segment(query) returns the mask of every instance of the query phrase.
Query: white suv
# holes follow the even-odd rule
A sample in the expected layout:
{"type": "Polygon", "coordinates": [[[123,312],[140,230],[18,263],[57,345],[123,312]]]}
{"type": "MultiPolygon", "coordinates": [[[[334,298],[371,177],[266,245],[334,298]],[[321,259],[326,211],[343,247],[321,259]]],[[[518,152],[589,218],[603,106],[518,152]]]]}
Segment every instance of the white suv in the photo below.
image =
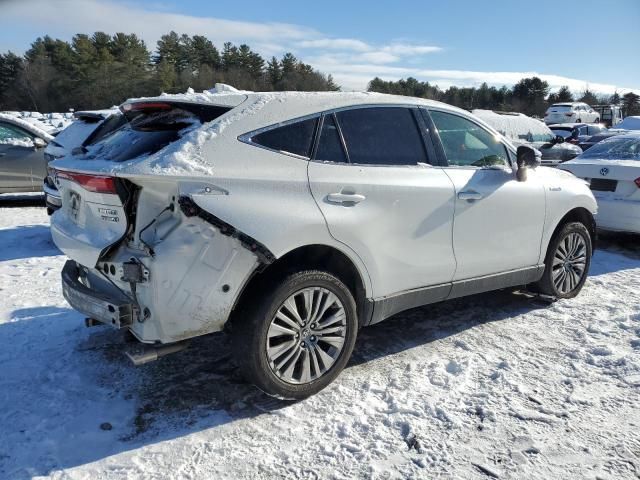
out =
{"type": "Polygon", "coordinates": [[[543,119],[547,125],[565,123],[600,123],[600,114],[588,105],[588,104],[580,102],[574,102],[570,103],[560,103],[554,104],[548,108],[543,119]]]}
{"type": "Polygon", "coordinates": [[[546,294],[566,299],[577,295],[585,281],[591,260],[596,203],[586,183],[566,172],[540,167],[534,149],[523,146],[516,151],[508,141],[470,113],[441,103],[414,98],[364,93],[248,93],[212,94],[208,92],[129,101],[121,107],[129,123],[87,149],[86,155],[55,161],[55,175],[64,205],[51,217],[54,242],[70,257],[62,273],[64,296],[73,307],[88,316],[87,325],[108,324],[129,330],[142,344],[129,355],[137,365],[184,347],[188,338],[223,330],[233,334],[238,363],[246,376],[268,394],[299,399],[319,391],[337,376],[350,357],[359,327],[379,322],[401,311],[426,304],[486,291],[529,284],[546,294]]]}

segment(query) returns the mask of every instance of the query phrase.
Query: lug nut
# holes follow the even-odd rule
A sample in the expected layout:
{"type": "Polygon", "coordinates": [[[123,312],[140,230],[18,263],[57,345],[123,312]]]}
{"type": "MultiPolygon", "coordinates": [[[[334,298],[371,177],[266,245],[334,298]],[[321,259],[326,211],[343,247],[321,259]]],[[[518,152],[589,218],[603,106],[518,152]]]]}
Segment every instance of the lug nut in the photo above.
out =
{"type": "Polygon", "coordinates": [[[311,341],[315,341],[316,339],[316,337],[315,336],[311,336],[310,339],[311,341]]]}
{"type": "Polygon", "coordinates": [[[305,348],[306,346],[305,342],[301,342],[300,344],[301,348],[305,348]]]}
{"type": "Polygon", "coordinates": [[[311,328],[314,329],[318,326],[316,325],[315,323],[311,325],[311,328]]]}

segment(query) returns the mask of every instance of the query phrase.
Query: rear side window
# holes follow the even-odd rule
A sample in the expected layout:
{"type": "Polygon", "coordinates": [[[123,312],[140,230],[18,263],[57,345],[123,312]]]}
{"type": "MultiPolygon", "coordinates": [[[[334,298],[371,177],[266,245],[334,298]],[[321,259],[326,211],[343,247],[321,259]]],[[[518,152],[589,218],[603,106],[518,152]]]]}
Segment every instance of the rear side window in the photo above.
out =
{"type": "Polygon", "coordinates": [[[338,130],[335,122],[334,115],[325,115],[323,124],[315,157],[316,160],[338,162],[347,162],[347,160],[342,144],[338,130]]]}
{"type": "Polygon", "coordinates": [[[358,164],[389,165],[414,165],[428,162],[421,134],[411,109],[399,107],[370,107],[341,111],[336,113],[337,119],[345,141],[350,162],[358,164]]]}
{"type": "Polygon", "coordinates": [[[255,135],[251,139],[252,142],[261,146],[274,150],[293,154],[305,157],[310,157],[312,144],[318,118],[313,118],[292,123],[279,127],[273,128],[255,135]]]}

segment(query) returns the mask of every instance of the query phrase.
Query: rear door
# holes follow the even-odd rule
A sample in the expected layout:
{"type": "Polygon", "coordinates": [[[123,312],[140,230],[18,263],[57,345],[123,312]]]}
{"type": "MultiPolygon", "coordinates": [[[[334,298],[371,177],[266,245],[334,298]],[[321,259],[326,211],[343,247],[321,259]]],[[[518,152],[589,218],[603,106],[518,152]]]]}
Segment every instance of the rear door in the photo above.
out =
{"type": "Polygon", "coordinates": [[[354,250],[366,265],[372,281],[374,298],[426,286],[450,282],[456,267],[452,249],[453,185],[442,169],[437,165],[435,153],[425,132],[426,127],[417,109],[398,106],[370,106],[347,109],[324,115],[313,158],[309,165],[309,179],[312,193],[326,220],[331,235],[354,250]]]}
{"type": "Polygon", "coordinates": [[[457,265],[454,280],[462,280],[523,269],[537,265],[539,260],[545,213],[545,194],[543,184],[534,170],[529,170],[529,178],[523,182],[518,182],[512,170],[508,151],[498,138],[471,119],[451,112],[429,110],[433,122],[436,145],[447,158],[448,165],[444,170],[454,183],[456,197],[453,236],[453,244],[457,265]]]}

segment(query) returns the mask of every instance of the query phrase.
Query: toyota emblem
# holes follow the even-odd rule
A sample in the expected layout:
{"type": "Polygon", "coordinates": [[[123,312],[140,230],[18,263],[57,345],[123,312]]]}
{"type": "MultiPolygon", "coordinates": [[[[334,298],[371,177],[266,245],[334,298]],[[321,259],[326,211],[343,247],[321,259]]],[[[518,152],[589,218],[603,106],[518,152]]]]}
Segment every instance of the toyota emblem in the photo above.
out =
{"type": "Polygon", "coordinates": [[[603,177],[604,176],[608,175],[609,171],[609,168],[605,167],[604,167],[600,169],[600,173],[603,177]]]}

